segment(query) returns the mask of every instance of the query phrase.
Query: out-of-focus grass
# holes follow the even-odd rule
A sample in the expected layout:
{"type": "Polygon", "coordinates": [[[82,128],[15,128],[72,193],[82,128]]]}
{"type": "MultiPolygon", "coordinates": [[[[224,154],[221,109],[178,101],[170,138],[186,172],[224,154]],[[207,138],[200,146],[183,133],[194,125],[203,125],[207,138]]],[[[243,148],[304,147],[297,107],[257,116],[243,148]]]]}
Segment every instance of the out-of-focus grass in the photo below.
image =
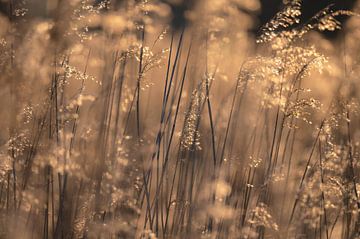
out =
{"type": "Polygon", "coordinates": [[[0,238],[327,238],[355,239],[360,237],[359,164],[359,98],[358,91],[359,21],[356,6],[354,12],[333,10],[333,5],[325,8],[305,23],[300,21],[301,0],[285,1],[282,9],[255,36],[250,33],[256,24],[256,16],[262,8],[257,0],[239,0],[193,1],[184,14],[187,24],[175,24],[179,19],[171,13],[178,1],[75,1],[61,0],[34,8],[34,2],[2,1],[7,8],[0,17],[0,93],[1,97],[0,166],[0,238]],[[340,38],[330,41],[321,36],[320,31],[341,31],[340,38]],[[337,19],[345,14],[350,20],[342,27],[337,19]]]}

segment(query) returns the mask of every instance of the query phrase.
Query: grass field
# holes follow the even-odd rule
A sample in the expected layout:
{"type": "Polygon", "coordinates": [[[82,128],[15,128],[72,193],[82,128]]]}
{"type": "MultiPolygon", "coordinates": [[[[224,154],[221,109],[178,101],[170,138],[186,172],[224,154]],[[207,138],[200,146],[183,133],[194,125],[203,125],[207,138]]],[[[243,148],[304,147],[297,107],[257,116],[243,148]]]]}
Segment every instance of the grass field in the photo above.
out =
{"type": "Polygon", "coordinates": [[[257,16],[262,10],[259,0],[206,0],[188,1],[188,10],[179,7],[182,1],[136,0],[111,1],[71,0],[44,0],[45,6],[30,1],[0,0],[1,6],[5,6],[0,18],[0,238],[13,239],[138,238],[291,239],[360,239],[360,43],[360,0],[352,11],[336,9],[336,3],[323,9],[305,22],[301,20],[301,0],[284,0],[282,9],[265,25],[259,26],[257,16]],[[322,33],[337,32],[337,37],[329,39],[322,33]],[[174,10],[176,6],[184,10],[182,15],[174,10]]]}

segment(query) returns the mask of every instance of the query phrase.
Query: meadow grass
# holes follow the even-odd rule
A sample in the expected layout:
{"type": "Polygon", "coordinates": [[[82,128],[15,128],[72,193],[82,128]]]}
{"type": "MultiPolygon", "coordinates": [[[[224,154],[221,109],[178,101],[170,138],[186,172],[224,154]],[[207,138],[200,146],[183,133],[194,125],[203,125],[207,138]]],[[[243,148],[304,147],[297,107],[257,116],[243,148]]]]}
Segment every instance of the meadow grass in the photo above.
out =
{"type": "Polygon", "coordinates": [[[132,0],[122,1],[46,1],[46,11],[42,13],[28,1],[6,0],[6,12],[0,15],[0,93],[1,97],[0,168],[0,238],[255,238],[332,238],[353,239],[360,238],[359,159],[359,54],[360,22],[357,12],[360,8],[360,1],[353,10],[335,10],[336,4],[326,7],[305,22],[301,22],[302,0],[283,1],[282,9],[254,35],[256,16],[262,8],[258,0],[198,0],[189,5],[180,24],[171,10],[183,1],[132,0]],[[339,37],[330,41],[320,33],[339,30],[339,37]],[[343,27],[339,21],[344,15],[348,19],[343,27]]]}

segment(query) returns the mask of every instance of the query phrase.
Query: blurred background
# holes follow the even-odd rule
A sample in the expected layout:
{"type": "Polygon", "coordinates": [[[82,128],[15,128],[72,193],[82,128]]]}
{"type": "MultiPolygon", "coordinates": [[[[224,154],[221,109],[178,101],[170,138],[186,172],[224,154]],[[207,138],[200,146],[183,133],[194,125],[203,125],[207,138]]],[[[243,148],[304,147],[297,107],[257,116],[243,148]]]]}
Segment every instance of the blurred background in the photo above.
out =
{"type": "MultiPolygon", "coordinates": [[[[0,0],[0,12],[6,14],[10,11],[9,2],[17,3],[20,2],[29,9],[28,17],[50,17],[52,16],[57,5],[60,0],[32,0],[28,1],[20,0],[0,0]]],[[[309,0],[304,0],[302,4],[302,12],[301,21],[304,23],[318,12],[327,6],[331,6],[331,9],[336,10],[351,10],[354,6],[356,0],[323,0],[319,1],[309,0]]],[[[172,23],[175,28],[179,28],[187,23],[186,16],[186,12],[193,9],[199,0],[161,0],[170,6],[173,18],[172,23]]],[[[257,33],[260,27],[267,22],[282,8],[283,2],[282,0],[260,0],[261,4],[261,10],[252,14],[257,15],[258,23],[253,32],[257,33]]],[[[338,31],[334,32],[323,32],[323,34],[330,38],[336,37],[339,33],[338,31]]],[[[111,3],[116,2],[116,5],[120,5],[127,0],[118,0],[111,3]]],[[[94,5],[106,2],[103,0],[94,0],[94,5]]],[[[347,17],[341,17],[340,20],[343,24],[347,17]]],[[[241,11],[249,11],[245,9],[238,9],[241,11]]]]}

